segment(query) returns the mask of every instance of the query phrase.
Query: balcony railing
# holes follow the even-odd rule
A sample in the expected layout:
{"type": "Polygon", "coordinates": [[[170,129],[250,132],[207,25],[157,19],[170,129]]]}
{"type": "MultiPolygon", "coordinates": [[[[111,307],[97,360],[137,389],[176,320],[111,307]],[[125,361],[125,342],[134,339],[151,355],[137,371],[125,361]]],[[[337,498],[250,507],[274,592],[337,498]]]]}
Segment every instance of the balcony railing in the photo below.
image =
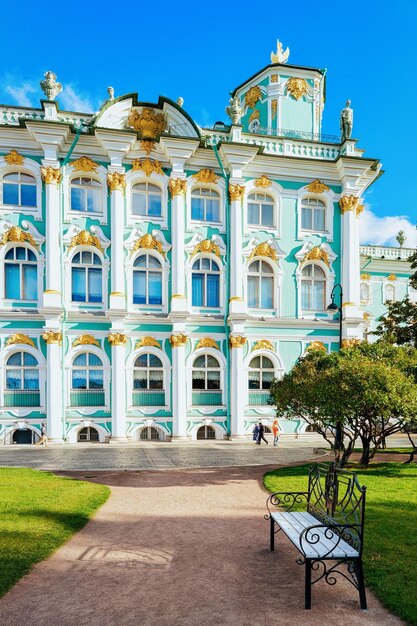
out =
{"type": "Polygon", "coordinates": [[[314,141],[324,143],[329,143],[340,144],[342,139],[338,136],[320,133],[315,133],[304,131],[288,129],[280,129],[264,127],[260,127],[248,132],[253,132],[253,134],[263,135],[284,138],[297,139],[309,141],[314,141]]]}
{"type": "Polygon", "coordinates": [[[261,390],[250,390],[249,393],[249,406],[264,406],[269,404],[270,395],[269,391],[261,390]]]}
{"type": "Polygon", "coordinates": [[[165,390],[133,390],[132,395],[132,406],[165,406],[165,390]]]}
{"type": "Polygon", "coordinates": [[[40,407],[40,390],[6,390],[4,393],[4,407],[40,407]]]}
{"type": "Polygon", "coordinates": [[[372,258],[386,259],[393,260],[407,260],[414,252],[415,254],[415,249],[409,248],[390,247],[380,246],[360,246],[360,254],[364,256],[368,256],[372,258]]]}
{"type": "Polygon", "coordinates": [[[192,390],[192,406],[209,406],[222,405],[222,392],[219,390],[192,390]]]}
{"type": "Polygon", "coordinates": [[[91,389],[87,390],[83,390],[72,390],[70,393],[70,401],[71,407],[77,407],[86,406],[91,407],[100,406],[100,407],[105,405],[105,394],[104,390],[91,389]]]}

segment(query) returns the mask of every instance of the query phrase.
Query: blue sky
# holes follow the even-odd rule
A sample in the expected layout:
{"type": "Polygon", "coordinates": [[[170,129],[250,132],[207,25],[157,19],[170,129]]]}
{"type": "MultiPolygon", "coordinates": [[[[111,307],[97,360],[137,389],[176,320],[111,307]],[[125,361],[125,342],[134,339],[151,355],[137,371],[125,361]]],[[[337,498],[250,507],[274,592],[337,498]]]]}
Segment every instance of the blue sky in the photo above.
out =
{"type": "Polygon", "coordinates": [[[416,34],[417,2],[410,0],[367,2],[355,0],[341,3],[330,0],[283,2],[172,2],[118,4],[113,2],[81,2],[75,0],[70,4],[35,8],[34,3],[7,3],[2,8],[0,87],[0,103],[38,105],[41,94],[39,83],[47,69],[54,69],[65,88],[59,99],[63,108],[96,110],[107,95],[107,86],[114,86],[116,95],[137,91],[141,100],[154,101],[162,94],[172,98],[184,97],[184,108],[202,126],[227,117],[224,112],[229,91],[268,63],[277,38],[291,48],[290,64],[327,68],[327,95],[323,132],[333,134],[339,133],[339,114],[347,98],[351,99],[355,117],[353,134],[367,155],[381,159],[385,174],[366,195],[367,207],[363,221],[363,241],[380,244],[391,241],[400,227],[406,230],[408,246],[417,246],[417,203],[414,188],[417,139],[417,84],[414,74],[417,58],[416,34]]]}

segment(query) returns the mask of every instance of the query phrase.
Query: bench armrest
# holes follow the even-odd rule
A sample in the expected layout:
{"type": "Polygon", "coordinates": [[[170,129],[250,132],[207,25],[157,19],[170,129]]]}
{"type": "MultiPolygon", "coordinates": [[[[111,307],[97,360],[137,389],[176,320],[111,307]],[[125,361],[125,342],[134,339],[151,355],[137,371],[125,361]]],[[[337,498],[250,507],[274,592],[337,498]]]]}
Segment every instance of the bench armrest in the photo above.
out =
{"type": "Polygon", "coordinates": [[[327,552],[321,555],[320,558],[325,558],[338,547],[342,540],[347,542],[356,550],[360,553],[361,543],[361,526],[353,524],[341,524],[329,522],[330,523],[320,523],[304,528],[300,534],[300,548],[305,558],[306,554],[305,549],[309,546],[313,546],[319,542],[323,537],[328,541],[330,546],[327,552]],[[324,531],[324,533],[314,532],[319,529],[324,531]]]}
{"type": "Polygon", "coordinates": [[[268,514],[264,515],[265,519],[270,519],[273,507],[279,507],[283,509],[287,512],[291,511],[294,506],[307,501],[309,493],[307,492],[276,492],[271,494],[268,498],[266,503],[268,511],[268,514]]]}

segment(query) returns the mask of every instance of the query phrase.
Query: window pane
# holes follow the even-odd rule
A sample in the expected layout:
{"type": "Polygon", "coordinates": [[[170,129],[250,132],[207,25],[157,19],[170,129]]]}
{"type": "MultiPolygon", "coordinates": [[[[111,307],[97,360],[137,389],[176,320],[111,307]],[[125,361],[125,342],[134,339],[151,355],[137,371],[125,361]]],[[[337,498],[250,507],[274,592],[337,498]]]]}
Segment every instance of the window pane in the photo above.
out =
{"type": "Polygon", "coordinates": [[[202,355],[198,357],[194,360],[193,367],[197,368],[198,367],[205,367],[205,355],[202,355]]]}
{"type": "Polygon", "coordinates": [[[6,369],[6,389],[22,389],[22,370],[14,370],[6,369]]]}
{"type": "Polygon", "coordinates": [[[89,302],[102,302],[102,273],[101,269],[95,268],[91,268],[88,270],[89,284],[89,302]]]}
{"type": "Polygon", "coordinates": [[[78,211],[85,211],[85,203],[83,202],[84,198],[84,190],[79,188],[76,188],[72,187],[71,190],[71,210],[78,211]]]}
{"type": "Polygon", "coordinates": [[[203,221],[204,217],[203,200],[198,198],[192,198],[191,203],[191,219],[196,220],[203,221]]]}
{"type": "Polygon", "coordinates": [[[220,388],[220,371],[209,371],[207,377],[207,389],[214,389],[219,390],[220,388]]]}
{"type": "Polygon", "coordinates": [[[89,388],[92,389],[103,389],[103,370],[89,370],[89,388]]]}
{"type": "Polygon", "coordinates": [[[317,230],[323,231],[325,228],[325,213],[323,210],[317,209],[314,213],[314,229],[317,230]]]}
{"type": "Polygon", "coordinates": [[[262,356],[262,368],[269,368],[273,369],[273,367],[274,367],[272,362],[268,357],[262,356]]]}
{"type": "Polygon", "coordinates": [[[86,353],[83,353],[79,355],[74,359],[73,365],[86,365],[87,363],[87,357],[86,353]]]}
{"type": "Polygon", "coordinates": [[[72,374],[72,388],[75,389],[86,389],[87,387],[87,383],[86,370],[83,370],[73,369],[72,374]]]}
{"type": "Polygon", "coordinates": [[[3,204],[15,205],[19,205],[18,198],[18,184],[11,184],[3,183],[3,204]]]}
{"type": "Polygon", "coordinates": [[[259,205],[257,204],[252,203],[248,203],[248,223],[251,224],[255,225],[259,225],[259,205]]]}
{"type": "Polygon", "coordinates": [[[153,268],[161,268],[161,265],[159,261],[156,257],[150,255],[146,258],[148,258],[148,267],[153,268]]]}
{"type": "Polygon", "coordinates": [[[146,216],[146,195],[143,193],[132,193],[132,214],[137,215],[146,216]]]}
{"type": "Polygon", "coordinates": [[[100,358],[96,355],[93,353],[89,353],[88,356],[88,362],[90,366],[102,366],[102,362],[100,358]]]}
{"type": "Polygon", "coordinates": [[[219,363],[218,362],[213,356],[209,355],[207,355],[207,367],[219,367],[219,363]]]}
{"type": "Polygon", "coordinates": [[[100,204],[100,190],[98,189],[90,189],[88,190],[87,191],[87,211],[90,212],[100,212],[101,209],[100,204]]]}
{"type": "Polygon", "coordinates": [[[39,364],[38,363],[35,357],[29,353],[28,354],[27,352],[23,353],[24,360],[23,358],[23,364],[26,366],[36,366],[39,364]]]}
{"type": "Polygon", "coordinates": [[[312,211],[311,209],[302,207],[302,228],[305,229],[312,230],[313,226],[312,225],[312,211]]]}
{"type": "Polygon", "coordinates": [[[302,281],[301,286],[301,308],[304,310],[310,310],[311,308],[311,290],[312,286],[310,281],[302,281]]]}
{"type": "Polygon", "coordinates": [[[192,376],[192,389],[196,389],[199,390],[204,389],[206,388],[205,383],[205,377],[204,372],[200,371],[193,371],[192,376]]]}
{"type": "Polygon", "coordinates": [[[274,377],[274,373],[272,372],[265,372],[265,370],[262,374],[262,388],[265,389],[270,389],[272,381],[274,377]]]}
{"type": "Polygon", "coordinates": [[[146,259],[147,259],[146,255],[140,255],[135,259],[134,264],[135,267],[146,267],[146,259]]]}
{"type": "Polygon", "coordinates": [[[206,297],[207,303],[206,307],[220,307],[219,296],[219,283],[220,279],[219,275],[215,274],[207,274],[207,292],[206,297]]]}
{"type": "Polygon", "coordinates": [[[161,216],[161,196],[159,195],[149,194],[148,199],[148,215],[151,216],[161,216]]]}
{"type": "Polygon", "coordinates": [[[37,300],[37,267],[34,265],[23,265],[23,298],[29,300],[37,300]]]}
{"type": "Polygon", "coordinates": [[[269,278],[262,277],[261,282],[262,292],[261,296],[262,298],[261,303],[261,307],[271,309],[273,306],[273,277],[269,278]]]}
{"type": "Polygon", "coordinates": [[[142,271],[133,271],[133,304],[146,304],[146,272],[142,271]]]}
{"type": "Polygon", "coordinates": [[[36,207],[36,186],[32,185],[21,185],[21,205],[28,207],[36,207]]]}
{"type": "Polygon", "coordinates": [[[252,308],[257,308],[259,300],[259,280],[257,277],[249,276],[248,279],[248,306],[252,308]]]}
{"type": "Polygon", "coordinates": [[[219,204],[217,199],[207,199],[206,202],[206,221],[210,221],[211,222],[215,221],[219,221],[219,204]]]}
{"type": "Polygon", "coordinates": [[[39,374],[37,369],[29,369],[24,371],[24,389],[27,390],[38,390],[39,388],[39,374]]]}
{"type": "Polygon", "coordinates": [[[15,249],[16,259],[21,260],[26,260],[26,249],[22,247],[18,247],[15,249]]]}
{"type": "Polygon", "coordinates": [[[18,264],[6,263],[5,266],[5,297],[9,299],[20,300],[20,277],[19,266],[18,264]]]}
{"type": "Polygon", "coordinates": [[[192,273],[192,306],[204,306],[203,296],[204,276],[203,274],[192,273]]]}
{"type": "Polygon", "coordinates": [[[156,356],[152,354],[149,354],[149,365],[153,367],[162,367],[162,363],[160,359],[156,356]]]}
{"type": "Polygon", "coordinates": [[[260,389],[260,372],[255,370],[251,370],[253,371],[249,371],[248,380],[248,388],[251,389],[260,389]]]}
{"type": "Polygon", "coordinates": [[[272,226],[274,225],[273,216],[273,206],[271,205],[262,205],[262,225],[265,226],[272,226]]]}
{"type": "Polygon", "coordinates": [[[148,275],[149,304],[162,304],[162,277],[161,272],[149,272],[148,275]]]}
{"type": "Polygon", "coordinates": [[[324,282],[315,282],[314,287],[314,300],[313,304],[314,310],[318,311],[322,311],[324,307],[324,282]]]}
{"type": "Polygon", "coordinates": [[[152,389],[163,389],[163,372],[161,371],[155,370],[151,370],[149,373],[149,388],[152,389]]]}
{"type": "Polygon", "coordinates": [[[133,385],[134,389],[147,389],[148,387],[147,376],[147,370],[136,370],[134,373],[133,385]]]}
{"type": "Polygon", "coordinates": [[[86,294],[86,270],[83,268],[76,268],[72,267],[72,301],[77,302],[86,302],[87,299],[86,294]]]}

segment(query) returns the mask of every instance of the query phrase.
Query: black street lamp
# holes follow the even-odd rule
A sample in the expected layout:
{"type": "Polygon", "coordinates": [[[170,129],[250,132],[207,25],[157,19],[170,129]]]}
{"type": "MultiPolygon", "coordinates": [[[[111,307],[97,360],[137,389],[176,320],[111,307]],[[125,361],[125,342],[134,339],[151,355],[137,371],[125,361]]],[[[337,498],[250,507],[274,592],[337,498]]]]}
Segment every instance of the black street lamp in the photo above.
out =
{"type": "MultiPolygon", "coordinates": [[[[334,284],[331,294],[331,303],[328,305],[327,310],[333,313],[339,312],[339,352],[342,347],[342,336],[343,314],[343,290],[341,284],[334,284]],[[335,292],[336,288],[340,288],[340,303],[338,306],[335,302],[335,292]]],[[[337,450],[341,449],[343,440],[343,434],[342,425],[339,420],[336,424],[335,443],[335,449],[337,450]]]]}

